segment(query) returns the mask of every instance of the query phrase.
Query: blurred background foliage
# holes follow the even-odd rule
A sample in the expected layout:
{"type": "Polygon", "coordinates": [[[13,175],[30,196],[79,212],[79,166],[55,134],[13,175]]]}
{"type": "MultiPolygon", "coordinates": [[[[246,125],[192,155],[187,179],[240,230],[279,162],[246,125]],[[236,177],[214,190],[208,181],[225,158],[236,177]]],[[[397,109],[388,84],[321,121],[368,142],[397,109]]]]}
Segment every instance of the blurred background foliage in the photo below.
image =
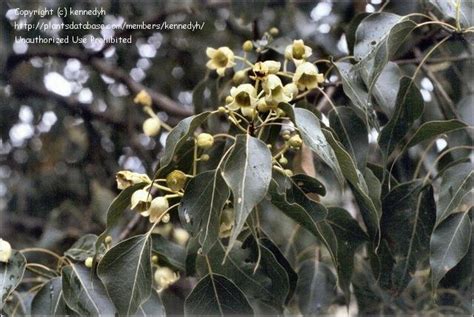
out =
{"type": "MultiPolygon", "coordinates": [[[[206,72],[206,47],[227,46],[241,54],[241,43],[248,39],[258,40],[272,27],[278,28],[281,38],[302,39],[313,49],[314,59],[332,56],[336,59],[349,54],[344,33],[350,22],[357,14],[381,9],[402,15],[425,10],[426,1],[400,0],[387,2],[382,0],[294,1],[277,0],[257,1],[249,5],[234,5],[227,0],[163,1],[130,1],[107,0],[83,1],[64,0],[32,1],[1,1],[2,13],[0,47],[0,63],[2,67],[0,83],[0,235],[18,249],[28,246],[40,246],[61,252],[84,233],[99,233],[103,230],[106,208],[117,193],[114,174],[124,169],[151,174],[161,153],[166,132],[153,139],[142,134],[141,125],[146,116],[133,102],[134,95],[145,87],[151,92],[155,109],[161,118],[171,125],[194,112],[193,89],[206,76],[215,76],[206,72]],[[66,17],[63,22],[140,23],[144,21],[191,22],[205,22],[203,30],[131,31],[133,44],[117,45],[56,45],[15,43],[15,36],[26,35],[27,31],[14,29],[14,23],[43,21],[62,22],[57,16],[25,18],[14,15],[14,8],[33,9],[44,6],[55,9],[59,6],[80,9],[105,8],[107,15],[100,17],[66,17]]],[[[463,59],[452,64],[437,63],[436,77],[428,72],[417,80],[425,101],[424,121],[450,117],[449,107],[454,107],[464,121],[472,124],[472,64],[463,59]]],[[[437,35],[420,28],[400,51],[395,60],[406,73],[412,72],[423,51],[430,47],[437,35]]],[[[405,182],[412,173],[423,148],[416,147],[403,157],[395,175],[405,182]]],[[[324,201],[354,211],[353,199],[349,191],[340,192],[337,186],[325,186],[331,188],[324,201]]],[[[440,139],[428,154],[428,165],[446,145],[466,144],[467,135],[465,130],[451,134],[446,140],[440,139]]],[[[28,35],[56,36],[61,35],[107,37],[115,35],[105,31],[76,30],[44,33],[31,30],[28,35]]],[[[448,44],[432,56],[439,59],[458,55],[470,44],[459,41],[448,44]]],[[[280,245],[284,244],[294,225],[277,223],[272,217],[266,217],[265,230],[282,230],[280,245]]],[[[212,92],[217,81],[208,81],[202,92],[205,107],[216,107],[220,105],[212,92]]],[[[327,91],[339,106],[349,104],[336,77],[336,84],[327,91]]],[[[333,176],[323,166],[317,169],[318,176],[325,184],[334,184],[333,176]]],[[[310,96],[316,105],[322,99],[320,95],[310,96]]],[[[373,148],[369,162],[378,155],[373,148]]],[[[324,113],[330,110],[327,105],[319,111],[324,113]]],[[[414,310],[423,303],[413,302],[414,310]]],[[[374,130],[371,139],[375,140],[377,134],[374,130]]]]}

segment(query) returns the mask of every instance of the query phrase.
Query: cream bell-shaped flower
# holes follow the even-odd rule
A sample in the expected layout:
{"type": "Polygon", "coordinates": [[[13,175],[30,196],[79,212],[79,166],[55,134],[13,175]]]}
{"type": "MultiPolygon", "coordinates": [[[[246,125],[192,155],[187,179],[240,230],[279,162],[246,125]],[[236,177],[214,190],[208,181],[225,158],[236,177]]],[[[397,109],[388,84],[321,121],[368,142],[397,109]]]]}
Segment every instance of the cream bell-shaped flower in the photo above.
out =
{"type": "Polygon", "coordinates": [[[151,201],[152,201],[152,197],[148,191],[146,190],[141,189],[134,192],[131,197],[131,209],[132,209],[138,212],[143,212],[147,211],[150,207],[151,201]]]}
{"type": "Polygon", "coordinates": [[[304,41],[300,39],[301,40],[295,40],[294,39],[293,44],[289,45],[285,48],[285,58],[289,60],[293,60],[296,66],[297,66],[304,62],[308,57],[312,55],[312,49],[304,44],[304,41]]]}
{"type": "Polygon", "coordinates": [[[151,182],[150,178],[145,174],[141,174],[125,170],[124,171],[120,171],[116,173],[117,189],[121,190],[125,189],[133,185],[144,182],[147,183],[151,183],[151,182]]]}
{"type": "Polygon", "coordinates": [[[289,102],[292,98],[292,96],[288,94],[285,90],[280,78],[276,75],[270,74],[266,79],[263,84],[263,86],[265,93],[267,103],[275,108],[281,102],[289,102]]]}
{"type": "Polygon", "coordinates": [[[162,196],[154,198],[151,202],[149,210],[148,208],[149,217],[149,221],[152,223],[156,222],[161,216],[161,215],[169,209],[169,203],[167,198],[163,196],[162,196]]]}
{"type": "Polygon", "coordinates": [[[308,89],[309,90],[318,87],[318,84],[323,82],[324,78],[323,74],[318,73],[317,67],[313,64],[308,62],[305,62],[298,66],[293,77],[293,82],[297,85],[300,90],[308,89]]]}
{"type": "Polygon", "coordinates": [[[254,86],[250,84],[242,84],[236,87],[231,87],[230,94],[233,99],[233,101],[226,106],[231,110],[237,110],[240,108],[254,107],[256,103],[257,99],[257,92],[254,86]]]}
{"type": "Polygon", "coordinates": [[[281,63],[277,61],[271,60],[268,60],[263,62],[263,64],[267,67],[268,73],[269,74],[276,74],[279,70],[280,72],[281,64],[281,63]]]}
{"type": "Polygon", "coordinates": [[[241,108],[241,111],[244,116],[248,118],[253,120],[256,116],[257,114],[257,110],[255,106],[250,106],[252,107],[241,108]]]}
{"type": "Polygon", "coordinates": [[[7,263],[8,263],[10,258],[12,254],[12,249],[10,243],[2,239],[0,239],[0,262],[7,263]]]}
{"type": "Polygon", "coordinates": [[[174,283],[179,279],[179,274],[178,274],[167,267],[158,267],[154,274],[154,280],[155,282],[159,288],[159,290],[163,290],[167,288],[174,283]]]}
{"type": "Polygon", "coordinates": [[[297,85],[293,83],[289,83],[284,86],[284,90],[286,94],[287,95],[291,96],[291,99],[295,98],[298,94],[298,90],[299,92],[297,85]]]}
{"type": "Polygon", "coordinates": [[[206,50],[206,55],[211,59],[206,63],[207,68],[212,70],[216,70],[219,76],[224,76],[225,71],[227,68],[231,68],[235,65],[234,60],[234,52],[227,47],[220,47],[216,49],[209,47],[206,50]]]}

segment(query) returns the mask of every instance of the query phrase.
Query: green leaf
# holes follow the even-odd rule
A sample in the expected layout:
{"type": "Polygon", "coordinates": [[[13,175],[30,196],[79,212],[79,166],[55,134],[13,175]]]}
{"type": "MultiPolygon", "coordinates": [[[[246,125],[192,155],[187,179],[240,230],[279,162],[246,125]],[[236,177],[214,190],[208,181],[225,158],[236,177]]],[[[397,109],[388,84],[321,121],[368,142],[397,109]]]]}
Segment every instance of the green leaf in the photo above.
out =
{"type": "Polygon", "coordinates": [[[187,186],[183,197],[179,206],[179,217],[184,228],[194,236],[198,236],[202,249],[203,254],[207,254],[219,237],[220,219],[222,210],[230,194],[229,188],[218,170],[212,170],[200,174],[191,179],[187,186]]]}
{"type": "Polygon", "coordinates": [[[337,162],[333,149],[329,145],[323,133],[322,132],[318,118],[311,112],[302,108],[294,108],[294,114],[296,119],[295,123],[305,144],[314,152],[332,169],[341,185],[343,182],[343,178],[340,166],[337,162]]]}
{"type": "Polygon", "coordinates": [[[8,263],[0,262],[0,313],[4,306],[5,302],[9,296],[16,288],[19,284],[23,278],[27,262],[24,256],[19,252],[15,250],[12,250],[12,253],[8,263]]]}
{"type": "Polygon", "coordinates": [[[355,66],[347,62],[338,62],[334,64],[340,75],[344,92],[351,102],[359,109],[364,113],[368,114],[373,112],[372,108],[368,101],[368,95],[367,90],[363,81],[360,75],[355,66]]]}
{"type": "Polygon", "coordinates": [[[337,241],[337,259],[339,263],[336,267],[338,276],[338,284],[344,293],[346,300],[346,304],[350,303],[350,284],[352,276],[354,263],[354,254],[358,247],[364,242],[369,240],[365,232],[362,230],[357,222],[345,209],[337,207],[330,207],[328,210],[327,222],[332,228],[335,234],[337,241]]]}
{"type": "Polygon", "coordinates": [[[92,315],[96,316],[103,315],[112,315],[116,313],[115,306],[109,298],[105,289],[101,282],[91,270],[80,264],[72,264],[63,268],[62,273],[62,287],[64,299],[68,307],[70,308],[80,315],[92,315]]]}
{"type": "Polygon", "coordinates": [[[136,190],[141,189],[147,184],[145,183],[140,183],[131,186],[121,191],[117,197],[113,200],[108,209],[107,214],[107,226],[105,230],[97,239],[95,246],[96,250],[96,254],[98,254],[107,235],[109,235],[112,229],[123,219],[122,216],[124,211],[130,204],[130,200],[132,195],[136,190]]]}
{"type": "Polygon", "coordinates": [[[459,263],[466,254],[469,248],[471,241],[471,222],[468,211],[452,214],[436,227],[431,237],[430,246],[430,260],[432,287],[436,289],[440,281],[446,274],[450,270],[459,263]]]}
{"type": "Polygon", "coordinates": [[[363,119],[360,118],[353,109],[346,107],[338,107],[334,112],[334,110],[329,113],[329,119],[331,128],[335,131],[345,148],[357,164],[358,168],[361,170],[365,169],[369,147],[368,141],[367,126],[363,119]]]}
{"type": "Polygon", "coordinates": [[[218,274],[210,273],[201,279],[186,299],[184,309],[187,316],[201,316],[218,315],[222,316],[227,315],[253,315],[253,311],[245,296],[235,284],[224,276],[218,274]]]}
{"type": "Polygon", "coordinates": [[[467,126],[464,122],[454,119],[450,120],[431,121],[423,123],[416,131],[414,135],[410,139],[404,148],[407,149],[419,143],[432,138],[440,135],[446,133],[467,127],[467,126]]]}
{"type": "Polygon", "coordinates": [[[140,306],[138,310],[136,315],[139,316],[166,316],[165,308],[159,295],[156,291],[152,291],[152,293],[148,300],[140,306]]]}
{"type": "Polygon", "coordinates": [[[471,0],[428,0],[435,7],[436,7],[443,17],[452,19],[457,20],[457,11],[456,4],[459,2],[461,6],[459,12],[459,23],[464,27],[474,26],[473,16],[474,4],[471,0]]]}
{"type": "Polygon", "coordinates": [[[404,77],[400,80],[400,87],[396,101],[396,108],[392,117],[382,131],[379,138],[379,145],[385,157],[387,157],[395,148],[398,143],[402,140],[416,119],[420,117],[423,111],[424,103],[420,92],[411,79],[412,78],[404,77]]]}
{"type": "Polygon", "coordinates": [[[148,235],[138,235],[123,241],[111,248],[103,257],[98,266],[98,276],[105,286],[110,297],[116,306],[119,314],[135,314],[140,306],[148,299],[151,293],[152,282],[151,259],[151,242],[148,235]]]}
{"type": "Polygon", "coordinates": [[[440,223],[450,215],[457,212],[465,212],[467,207],[460,204],[464,201],[468,201],[472,202],[472,191],[474,180],[474,172],[472,168],[472,163],[468,162],[453,166],[449,168],[444,172],[440,188],[437,212],[437,224],[440,223]]]}
{"type": "Polygon", "coordinates": [[[68,313],[66,304],[63,296],[62,285],[61,277],[55,277],[44,284],[36,294],[32,301],[31,305],[31,309],[32,315],[49,315],[53,316],[62,315],[67,315],[68,313]]]}
{"type": "Polygon", "coordinates": [[[312,177],[305,174],[297,174],[291,177],[292,183],[293,183],[297,186],[306,194],[310,193],[314,193],[321,196],[325,196],[326,192],[326,188],[324,186],[320,181],[315,178],[312,177]]]}
{"type": "Polygon", "coordinates": [[[384,12],[372,14],[364,19],[359,25],[356,32],[356,42],[354,50],[354,55],[359,61],[360,69],[365,82],[369,89],[369,95],[370,95],[374,85],[388,61],[391,59],[398,49],[404,42],[413,29],[416,27],[416,23],[404,17],[395,14],[384,12]]]}
{"type": "Polygon", "coordinates": [[[350,184],[356,199],[360,208],[361,214],[368,230],[369,236],[377,243],[379,239],[379,222],[381,211],[377,206],[377,203],[370,197],[368,186],[363,174],[358,170],[354,161],[348,152],[343,147],[341,143],[337,141],[331,131],[324,129],[324,132],[328,141],[335,152],[335,154],[341,168],[343,174],[350,184]]]}
{"type": "MultiPolygon", "coordinates": [[[[395,110],[396,106],[396,100],[399,89],[400,84],[400,80],[402,76],[400,68],[397,64],[392,62],[388,62],[383,69],[380,74],[378,78],[373,85],[372,92],[374,96],[376,101],[379,106],[387,116],[390,120],[395,110]]],[[[364,72],[362,72],[362,77],[366,83],[369,79],[364,76],[364,72]]]]}
{"type": "Polygon", "coordinates": [[[225,251],[225,247],[221,242],[216,243],[206,259],[205,257],[198,257],[197,264],[198,272],[203,275],[210,271],[225,276],[238,286],[252,302],[257,301],[267,303],[277,309],[281,308],[284,304],[289,291],[289,285],[288,276],[285,269],[280,264],[270,250],[267,249],[264,245],[260,244],[258,250],[256,246],[252,247],[248,245],[244,248],[241,242],[237,241],[227,255],[224,263],[225,251]],[[260,252],[261,261],[256,270],[259,253],[260,252]]]}
{"type": "Polygon", "coordinates": [[[199,127],[209,116],[210,112],[204,112],[197,115],[192,116],[184,119],[177,124],[168,135],[166,140],[165,151],[163,155],[160,160],[159,168],[156,173],[156,177],[165,176],[173,169],[175,155],[186,142],[193,134],[197,127],[199,127]]]}
{"type": "Polygon", "coordinates": [[[326,313],[328,308],[333,302],[337,293],[336,282],[336,278],[328,266],[321,262],[314,260],[305,260],[300,266],[298,272],[299,279],[296,291],[296,295],[299,308],[303,315],[318,315],[326,313]]]}
{"type": "Polygon", "coordinates": [[[160,262],[162,260],[171,266],[181,271],[185,271],[186,252],[184,248],[180,245],[167,239],[158,234],[154,234],[151,236],[152,242],[152,251],[158,254],[160,262]]]}
{"type": "MultiPolygon", "coordinates": [[[[68,250],[64,252],[64,255],[76,261],[85,261],[89,257],[93,257],[96,252],[95,247],[98,236],[94,234],[86,234],[77,240],[68,250]]],[[[101,253],[105,252],[105,248],[102,244],[101,253]]]]}
{"type": "Polygon", "coordinates": [[[233,150],[230,154],[222,172],[222,176],[233,193],[233,204],[235,216],[235,223],[229,241],[229,250],[235,242],[239,233],[242,229],[248,216],[252,210],[266,195],[271,178],[272,168],[272,156],[266,144],[259,140],[248,135],[237,135],[233,150]]]}
{"type": "Polygon", "coordinates": [[[411,279],[411,275],[416,271],[418,265],[425,262],[429,255],[428,247],[431,233],[434,227],[436,215],[436,209],[431,185],[423,186],[422,181],[418,180],[401,184],[392,189],[389,193],[383,200],[383,212],[381,222],[383,237],[387,242],[395,261],[392,273],[393,290],[398,294],[406,287],[411,279]]]}
{"type": "Polygon", "coordinates": [[[364,12],[356,15],[350,22],[345,31],[347,45],[349,50],[350,55],[353,55],[354,47],[356,39],[356,37],[355,39],[357,29],[359,25],[366,17],[370,15],[370,13],[364,12]]]}

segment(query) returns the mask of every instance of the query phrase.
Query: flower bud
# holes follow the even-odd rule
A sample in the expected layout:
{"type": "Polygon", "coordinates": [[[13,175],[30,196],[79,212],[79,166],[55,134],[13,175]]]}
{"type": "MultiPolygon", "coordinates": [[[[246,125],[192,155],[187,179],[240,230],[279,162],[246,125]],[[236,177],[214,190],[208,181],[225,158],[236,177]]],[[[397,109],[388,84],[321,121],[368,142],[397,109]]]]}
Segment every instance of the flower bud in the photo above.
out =
{"type": "Polygon", "coordinates": [[[155,282],[158,286],[160,290],[166,289],[170,285],[174,283],[179,279],[179,275],[175,272],[173,272],[170,268],[166,267],[160,267],[155,271],[154,276],[154,280],[155,282]]]}
{"type": "Polygon", "coordinates": [[[212,147],[212,146],[214,142],[214,137],[210,134],[206,133],[202,133],[197,136],[197,146],[204,149],[208,149],[208,148],[212,147]]]}
{"type": "Polygon", "coordinates": [[[108,236],[106,236],[105,240],[104,240],[107,245],[110,245],[112,242],[112,238],[109,234],[108,236]]]}
{"type": "Polygon", "coordinates": [[[153,223],[157,221],[161,216],[163,213],[167,211],[169,207],[169,203],[166,197],[162,196],[153,199],[151,202],[149,210],[149,217],[150,215],[149,221],[153,223]]]}
{"type": "Polygon", "coordinates": [[[152,105],[152,99],[151,97],[146,90],[141,90],[135,97],[133,101],[138,105],[145,107],[151,107],[152,105]]]}
{"type": "MultiPolygon", "coordinates": [[[[243,70],[240,70],[235,73],[232,80],[235,85],[239,85],[243,83],[247,78],[247,72],[243,70]]],[[[229,103],[233,101],[231,99],[231,101],[229,103]]]]}
{"type": "Polygon", "coordinates": [[[289,140],[291,136],[291,132],[288,130],[283,130],[281,133],[283,139],[285,140],[289,140]]]}
{"type": "Polygon", "coordinates": [[[233,226],[234,224],[234,217],[235,219],[234,213],[234,209],[232,208],[225,208],[222,212],[220,220],[220,224],[219,237],[222,238],[229,237],[233,226]]]}
{"type": "Polygon", "coordinates": [[[160,131],[161,127],[161,123],[159,119],[155,117],[151,118],[149,118],[144,121],[143,126],[143,130],[144,134],[150,137],[152,137],[158,135],[160,131]]]}
{"type": "MultiPolygon", "coordinates": [[[[221,113],[226,113],[226,111],[227,111],[225,107],[221,106],[218,107],[218,112],[221,113]]],[[[227,99],[228,97],[232,98],[232,99],[230,102],[234,101],[233,100],[234,99],[230,96],[227,96],[226,98],[226,102],[227,104],[227,99]]]]}
{"type": "Polygon", "coordinates": [[[289,146],[293,148],[298,149],[302,146],[303,142],[299,135],[297,134],[296,134],[292,136],[288,141],[289,146]]]}
{"type": "Polygon", "coordinates": [[[275,27],[272,27],[269,31],[270,35],[272,35],[274,37],[278,35],[279,33],[279,29],[275,27]]]}
{"type": "Polygon", "coordinates": [[[257,114],[257,112],[255,108],[251,107],[247,107],[245,108],[241,108],[241,111],[244,116],[250,119],[254,119],[257,114]]]}
{"type": "Polygon", "coordinates": [[[161,222],[167,224],[165,223],[169,223],[170,219],[170,216],[168,212],[167,214],[166,214],[162,217],[161,222]]]}
{"type": "Polygon", "coordinates": [[[10,258],[12,254],[12,249],[10,243],[2,239],[0,239],[0,262],[7,263],[8,263],[10,258]]]}
{"type": "Polygon", "coordinates": [[[173,237],[175,241],[179,244],[183,246],[185,246],[190,237],[189,233],[185,230],[181,228],[175,228],[173,231],[173,237]]]}
{"type": "Polygon", "coordinates": [[[92,257],[88,257],[88,259],[87,257],[84,263],[87,268],[92,268],[93,263],[93,259],[92,257]]]}
{"type": "Polygon", "coordinates": [[[151,200],[152,202],[152,197],[148,191],[146,190],[141,189],[134,192],[131,197],[131,209],[132,209],[138,212],[143,212],[148,210],[150,206],[151,200]]]}
{"type": "Polygon", "coordinates": [[[248,40],[243,43],[242,48],[245,52],[249,52],[253,49],[253,45],[252,41],[248,40]]]}
{"type": "Polygon", "coordinates": [[[173,171],[167,175],[166,180],[167,186],[173,191],[178,191],[183,189],[185,185],[186,181],[186,176],[182,171],[178,170],[173,171]]]}
{"type": "Polygon", "coordinates": [[[288,164],[288,160],[283,156],[279,159],[279,163],[282,165],[286,165],[288,164]]]}
{"type": "Polygon", "coordinates": [[[285,173],[288,177],[292,177],[294,174],[292,173],[294,172],[289,169],[285,169],[284,171],[285,173]]]}
{"type": "Polygon", "coordinates": [[[153,264],[157,264],[158,262],[158,256],[157,255],[153,255],[151,259],[151,260],[153,264]]]}
{"type": "Polygon", "coordinates": [[[210,158],[211,157],[207,154],[202,154],[200,158],[200,160],[205,162],[209,160],[210,158]]]}
{"type": "Polygon", "coordinates": [[[266,98],[260,98],[257,103],[257,107],[258,111],[264,113],[269,111],[270,110],[270,106],[267,103],[265,99],[266,98]]]}

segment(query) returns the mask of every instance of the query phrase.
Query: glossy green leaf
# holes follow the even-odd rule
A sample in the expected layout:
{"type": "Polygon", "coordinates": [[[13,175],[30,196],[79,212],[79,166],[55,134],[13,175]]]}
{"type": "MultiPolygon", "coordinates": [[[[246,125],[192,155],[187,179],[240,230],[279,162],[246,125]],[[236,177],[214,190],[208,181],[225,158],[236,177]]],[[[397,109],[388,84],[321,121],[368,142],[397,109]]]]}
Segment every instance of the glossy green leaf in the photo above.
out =
{"type": "Polygon", "coordinates": [[[179,216],[183,227],[187,230],[194,236],[198,236],[204,254],[207,254],[217,240],[219,235],[220,221],[221,212],[226,202],[230,195],[230,191],[219,170],[212,170],[200,174],[191,179],[187,186],[179,207],[179,216]]]}
{"type": "Polygon", "coordinates": [[[106,291],[100,280],[91,271],[91,270],[80,264],[72,264],[63,268],[62,273],[62,287],[64,299],[68,307],[81,315],[92,315],[96,316],[103,315],[112,315],[117,312],[114,305],[108,296],[106,291]]]}
{"type": "Polygon", "coordinates": [[[442,134],[461,129],[467,126],[464,122],[454,119],[450,120],[431,121],[423,123],[416,131],[405,146],[405,149],[409,148],[431,138],[438,136],[442,134]]]}
{"type": "Polygon", "coordinates": [[[152,282],[151,261],[151,242],[148,235],[138,235],[123,241],[111,248],[103,257],[98,266],[98,276],[105,286],[110,297],[116,306],[119,314],[135,314],[140,306],[148,299],[151,293],[152,282]]]}
{"type": "MultiPolygon", "coordinates": [[[[86,234],[77,240],[68,250],[64,252],[64,255],[76,261],[84,261],[89,257],[93,257],[96,251],[95,247],[98,236],[94,234],[86,234]]],[[[105,251],[105,247],[103,247],[101,251],[105,251]]]]}
{"type": "Polygon", "coordinates": [[[457,20],[458,14],[456,3],[457,5],[458,1],[460,5],[459,12],[459,21],[462,26],[465,27],[473,26],[474,24],[473,16],[474,4],[471,0],[427,0],[435,7],[436,7],[443,17],[450,19],[457,20]]]}
{"type": "Polygon", "coordinates": [[[65,315],[68,313],[66,304],[64,300],[62,288],[62,282],[61,277],[57,277],[50,280],[44,284],[36,294],[32,301],[31,308],[32,315],[49,315],[53,316],[60,315],[65,315]]]}
{"type": "Polygon", "coordinates": [[[440,223],[450,215],[457,212],[466,212],[467,205],[462,205],[462,201],[472,202],[472,190],[474,182],[474,172],[472,163],[468,162],[453,166],[447,169],[443,174],[438,201],[437,216],[437,224],[440,223]]]}
{"type": "Polygon", "coordinates": [[[347,45],[349,50],[349,54],[353,55],[356,38],[356,32],[359,25],[365,18],[371,14],[372,13],[365,12],[357,14],[355,17],[354,16],[347,27],[345,31],[347,45]]]}
{"type": "Polygon", "coordinates": [[[424,106],[423,99],[420,92],[411,79],[407,77],[403,77],[400,81],[400,87],[396,101],[396,108],[394,114],[382,131],[379,138],[379,144],[381,149],[385,156],[388,156],[395,148],[397,144],[401,141],[413,124],[415,120],[421,116],[424,106]]]}
{"type": "Polygon", "coordinates": [[[431,186],[423,186],[422,181],[417,180],[408,183],[404,183],[392,189],[388,195],[383,199],[383,212],[381,222],[383,237],[387,242],[391,252],[394,256],[395,261],[391,276],[394,291],[398,294],[406,287],[411,279],[411,275],[416,271],[417,267],[420,263],[424,263],[429,255],[428,247],[431,233],[434,227],[436,216],[436,208],[433,195],[433,190],[431,186]]]}
{"type": "Polygon", "coordinates": [[[438,225],[431,236],[430,247],[430,260],[432,287],[436,289],[440,281],[446,274],[450,270],[457,265],[466,254],[469,248],[471,241],[471,222],[468,211],[452,214],[446,219],[438,225]]]}
{"type": "Polygon", "coordinates": [[[330,207],[328,210],[327,222],[332,228],[335,234],[337,241],[337,258],[340,264],[341,265],[337,265],[338,283],[339,286],[344,293],[346,300],[346,304],[350,303],[350,285],[353,271],[354,261],[354,254],[359,247],[364,242],[369,241],[369,239],[365,232],[362,230],[357,222],[345,209],[337,207],[330,207]]]}
{"type": "Polygon", "coordinates": [[[361,74],[369,90],[369,96],[382,71],[390,59],[404,42],[408,36],[415,27],[416,23],[404,17],[395,14],[384,12],[379,13],[375,13],[365,18],[359,25],[356,32],[356,41],[354,51],[354,55],[359,61],[361,74]]]}
{"type": "Polygon", "coordinates": [[[324,263],[314,260],[305,260],[300,266],[298,271],[299,279],[296,292],[297,301],[300,310],[303,315],[318,315],[326,313],[328,308],[333,302],[337,293],[336,278],[329,267],[324,263]]]}
{"type": "Polygon", "coordinates": [[[356,164],[348,152],[344,148],[340,142],[336,140],[331,131],[325,129],[324,132],[328,141],[334,150],[343,174],[351,186],[359,206],[361,210],[361,214],[367,227],[369,235],[374,241],[378,242],[379,230],[379,222],[381,211],[374,202],[370,196],[368,186],[363,174],[357,169],[356,164]]]}
{"type": "Polygon", "coordinates": [[[355,66],[347,62],[338,62],[334,64],[340,75],[344,92],[349,99],[354,105],[365,113],[371,113],[373,110],[370,105],[368,101],[368,95],[367,90],[363,81],[360,75],[355,66]]]}
{"type": "Polygon", "coordinates": [[[266,195],[271,178],[272,168],[272,159],[271,154],[266,144],[259,140],[248,135],[237,135],[234,147],[222,171],[222,175],[233,195],[233,204],[235,216],[235,222],[229,242],[229,250],[235,242],[238,235],[242,229],[248,216],[252,210],[266,195]]]}
{"type": "Polygon", "coordinates": [[[159,295],[156,291],[152,291],[152,293],[148,300],[140,306],[136,314],[138,316],[166,316],[166,313],[165,308],[159,295]]]}
{"type": "Polygon", "coordinates": [[[123,219],[122,216],[124,211],[130,204],[130,200],[132,195],[136,190],[141,189],[147,184],[145,183],[139,183],[131,186],[121,191],[117,197],[113,200],[107,211],[107,226],[105,230],[97,239],[95,246],[96,250],[96,254],[98,254],[107,235],[109,235],[111,230],[123,219]]]}
{"type": "Polygon", "coordinates": [[[15,250],[12,250],[12,253],[8,263],[0,262],[0,312],[3,309],[5,302],[10,294],[14,291],[19,284],[23,278],[27,262],[24,256],[19,252],[15,250]]]}
{"type": "Polygon", "coordinates": [[[365,169],[368,153],[369,151],[368,136],[367,132],[368,128],[364,120],[359,117],[354,110],[348,107],[337,107],[337,109],[330,112],[329,116],[330,126],[336,133],[344,147],[357,164],[358,169],[361,170],[365,169]]]}
{"type": "Polygon", "coordinates": [[[248,301],[242,292],[234,283],[224,276],[219,274],[211,273],[201,279],[186,299],[184,309],[187,316],[203,316],[218,315],[222,316],[227,315],[253,315],[253,311],[248,301]]]}
{"type": "Polygon", "coordinates": [[[161,157],[158,171],[156,173],[157,176],[165,176],[172,170],[174,161],[175,155],[186,142],[193,134],[197,127],[199,127],[209,116],[210,112],[205,112],[186,118],[179,122],[172,130],[167,137],[165,147],[165,151],[162,157],[161,157]]]}
{"type": "Polygon", "coordinates": [[[203,257],[199,257],[197,263],[197,267],[202,276],[209,272],[209,266],[213,273],[221,274],[229,279],[239,287],[246,295],[249,300],[255,301],[264,302],[277,309],[281,309],[285,302],[289,291],[289,283],[286,271],[271,252],[264,245],[260,244],[259,248],[247,246],[244,248],[241,242],[237,241],[224,260],[225,254],[225,246],[219,242],[215,244],[208,256],[207,260],[203,257]],[[256,270],[258,255],[260,251],[261,261],[256,270]]]}
{"type": "Polygon", "coordinates": [[[185,249],[180,245],[176,243],[165,238],[158,234],[154,234],[151,236],[152,242],[152,251],[159,255],[160,262],[162,260],[169,265],[181,271],[185,271],[186,253],[185,249]]]}
{"type": "MultiPolygon", "coordinates": [[[[397,64],[393,62],[388,62],[384,67],[376,81],[374,83],[372,89],[372,93],[376,101],[379,106],[387,116],[390,120],[395,110],[396,106],[396,100],[399,89],[400,84],[400,80],[402,76],[402,72],[397,64]]],[[[368,79],[362,74],[363,79],[368,82],[368,79]]]]}
{"type": "Polygon", "coordinates": [[[302,108],[295,108],[294,113],[298,129],[305,144],[314,152],[332,169],[340,183],[343,184],[343,177],[340,166],[337,161],[333,150],[329,145],[321,129],[319,119],[311,112],[302,108]]]}
{"type": "Polygon", "coordinates": [[[292,183],[296,184],[305,194],[312,193],[322,196],[325,196],[326,192],[326,188],[325,187],[320,181],[315,178],[305,174],[296,174],[291,177],[292,183]]]}

